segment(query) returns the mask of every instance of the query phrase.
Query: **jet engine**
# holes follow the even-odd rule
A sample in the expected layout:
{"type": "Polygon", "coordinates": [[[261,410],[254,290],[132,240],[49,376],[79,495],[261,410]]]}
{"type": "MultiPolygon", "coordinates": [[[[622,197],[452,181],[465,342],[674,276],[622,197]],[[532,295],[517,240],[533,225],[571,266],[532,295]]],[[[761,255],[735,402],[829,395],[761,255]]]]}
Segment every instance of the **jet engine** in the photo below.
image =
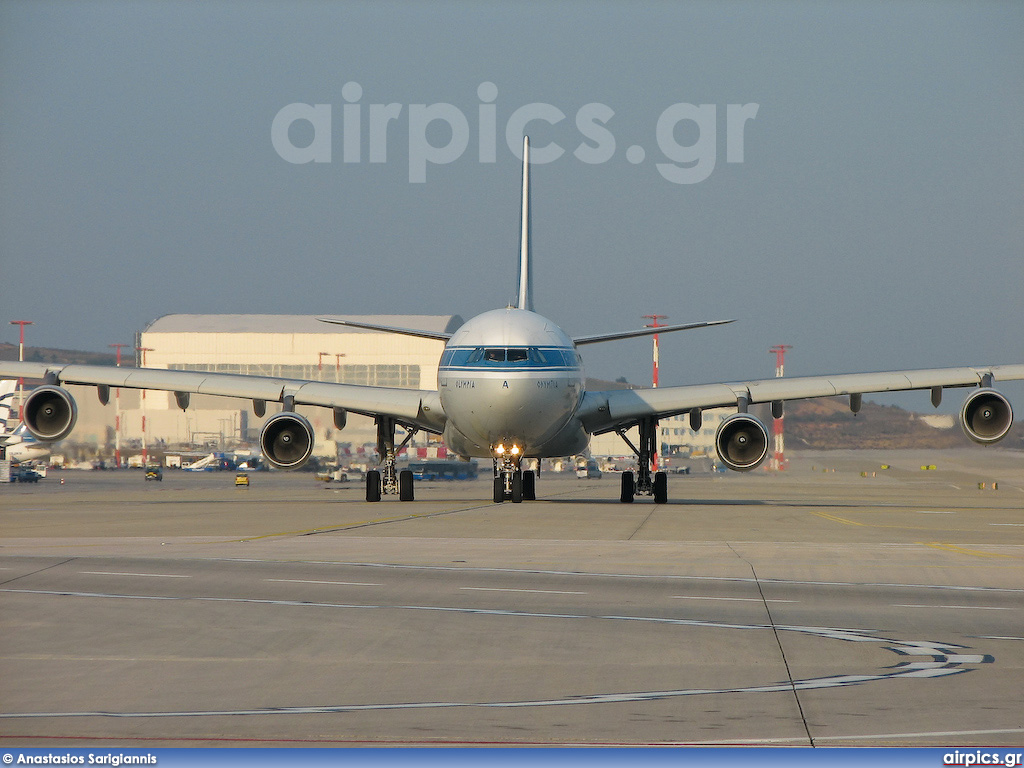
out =
{"type": "Polygon", "coordinates": [[[1012,407],[1006,397],[992,388],[981,388],[971,393],[964,402],[960,414],[961,427],[967,436],[976,443],[991,444],[999,441],[1008,433],[1013,423],[1012,407]]]}
{"type": "Polygon", "coordinates": [[[314,444],[314,433],[309,421],[302,416],[292,411],[283,411],[270,417],[263,428],[260,437],[260,446],[263,454],[268,463],[277,468],[291,470],[303,466],[311,456],[314,444]]]}
{"type": "Polygon", "coordinates": [[[725,419],[718,427],[715,438],[715,445],[720,460],[730,469],[738,471],[750,471],[759,466],[767,456],[769,440],[766,428],[757,418],[746,413],[736,413],[725,419]]]}
{"type": "Polygon", "coordinates": [[[24,423],[31,434],[41,441],[50,442],[60,441],[70,434],[77,420],[77,405],[70,393],[61,387],[47,385],[38,387],[27,396],[24,405],[24,423]]]}

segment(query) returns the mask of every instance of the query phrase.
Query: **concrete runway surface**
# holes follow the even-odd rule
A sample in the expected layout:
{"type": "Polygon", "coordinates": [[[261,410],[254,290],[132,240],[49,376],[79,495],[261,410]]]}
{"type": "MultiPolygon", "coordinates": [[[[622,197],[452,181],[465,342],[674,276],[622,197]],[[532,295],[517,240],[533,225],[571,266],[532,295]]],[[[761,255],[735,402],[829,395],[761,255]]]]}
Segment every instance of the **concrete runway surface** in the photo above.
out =
{"type": "Polygon", "coordinates": [[[1024,453],[980,448],[960,451],[792,453],[789,472],[670,477],[669,504],[618,504],[618,478],[540,477],[537,502],[492,504],[489,480],[417,484],[417,502],[366,504],[359,484],[318,483],[310,474],[253,473],[251,488],[234,488],[232,473],[167,472],[162,483],[145,483],[140,472],[57,472],[35,485],[0,487],[0,744],[17,745],[233,746],[750,744],[755,745],[1018,745],[1024,743],[1024,453]]]}

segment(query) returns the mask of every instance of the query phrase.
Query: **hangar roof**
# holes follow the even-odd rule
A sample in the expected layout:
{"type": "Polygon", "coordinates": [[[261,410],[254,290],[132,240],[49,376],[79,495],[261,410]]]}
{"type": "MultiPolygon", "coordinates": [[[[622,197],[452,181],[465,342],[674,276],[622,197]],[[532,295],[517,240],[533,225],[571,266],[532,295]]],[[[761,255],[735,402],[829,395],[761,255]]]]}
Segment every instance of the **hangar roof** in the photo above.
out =
{"type": "MultiPolygon", "coordinates": [[[[144,329],[143,333],[285,333],[289,334],[306,333],[312,334],[335,333],[375,333],[375,331],[326,324],[317,320],[315,315],[247,314],[169,314],[156,319],[144,329]]],[[[334,317],[403,328],[411,328],[450,333],[458,329],[465,321],[457,315],[332,315],[334,317]]]]}

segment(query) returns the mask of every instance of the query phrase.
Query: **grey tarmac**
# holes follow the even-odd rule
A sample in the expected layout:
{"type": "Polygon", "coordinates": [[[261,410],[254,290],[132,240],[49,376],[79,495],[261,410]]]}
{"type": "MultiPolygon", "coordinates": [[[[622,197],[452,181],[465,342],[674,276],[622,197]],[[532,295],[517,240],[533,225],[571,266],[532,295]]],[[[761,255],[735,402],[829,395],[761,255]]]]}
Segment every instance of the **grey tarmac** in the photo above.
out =
{"type": "Polygon", "coordinates": [[[324,484],[308,473],[253,473],[250,488],[234,488],[233,473],[166,472],[162,483],[144,483],[140,472],[51,472],[39,485],[0,487],[0,744],[17,745],[247,746],[776,744],[781,745],[1019,745],[1024,739],[1024,453],[1004,450],[791,453],[788,472],[671,476],[668,504],[618,504],[617,474],[590,481],[546,473],[539,479],[537,502],[492,504],[489,480],[417,484],[417,502],[366,504],[359,484],[324,484]]]}

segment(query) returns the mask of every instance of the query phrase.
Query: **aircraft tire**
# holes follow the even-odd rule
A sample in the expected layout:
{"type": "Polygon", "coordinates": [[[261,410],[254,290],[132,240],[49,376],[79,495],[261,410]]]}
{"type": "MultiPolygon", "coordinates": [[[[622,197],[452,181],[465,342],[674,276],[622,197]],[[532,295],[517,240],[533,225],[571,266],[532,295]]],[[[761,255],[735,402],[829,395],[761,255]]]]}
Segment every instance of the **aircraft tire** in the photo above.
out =
{"type": "Polygon", "coordinates": [[[399,501],[414,501],[414,480],[412,471],[408,470],[404,470],[399,473],[399,501]]]}
{"type": "Polygon", "coordinates": [[[379,470],[371,470],[366,473],[366,502],[379,502],[381,499],[381,476],[379,470]]]}
{"type": "Polygon", "coordinates": [[[658,472],[654,474],[653,489],[654,502],[657,504],[666,504],[668,499],[667,488],[667,474],[664,472],[658,472]]]}
{"type": "Polygon", "coordinates": [[[524,500],[532,501],[536,499],[536,473],[531,470],[523,471],[523,496],[524,500]]]}
{"type": "Polygon", "coordinates": [[[627,471],[622,473],[621,481],[620,503],[632,503],[635,495],[635,482],[633,472],[627,471]]]}
{"type": "Polygon", "coordinates": [[[521,503],[523,500],[523,474],[520,470],[513,473],[512,480],[512,486],[511,501],[514,503],[521,503]]]}
{"type": "Polygon", "coordinates": [[[493,487],[493,501],[495,504],[504,502],[504,484],[502,476],[499,475],[494,478],[493,487]]]}

